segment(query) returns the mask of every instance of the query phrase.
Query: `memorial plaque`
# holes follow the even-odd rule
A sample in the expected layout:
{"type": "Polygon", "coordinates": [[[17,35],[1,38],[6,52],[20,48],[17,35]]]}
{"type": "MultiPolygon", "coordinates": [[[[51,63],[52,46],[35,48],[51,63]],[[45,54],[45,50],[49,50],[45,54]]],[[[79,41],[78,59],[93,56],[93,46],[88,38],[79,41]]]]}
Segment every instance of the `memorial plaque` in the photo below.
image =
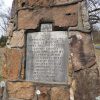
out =
{"type": "Polygon", "coordinates": [[[26,56],[26,80],[36,82],[44,83],[48,83],[59,84],[59,83],[64,84],[62,83],[66,84],[67,80],[67,72],[68,62],[69,56],[68,58],[69,53],[69,49],[68,42],[67,33],[62,31],[53,31],[51,32],[40,32],[28,33],[27,35],[27,39],[26,56]]]}

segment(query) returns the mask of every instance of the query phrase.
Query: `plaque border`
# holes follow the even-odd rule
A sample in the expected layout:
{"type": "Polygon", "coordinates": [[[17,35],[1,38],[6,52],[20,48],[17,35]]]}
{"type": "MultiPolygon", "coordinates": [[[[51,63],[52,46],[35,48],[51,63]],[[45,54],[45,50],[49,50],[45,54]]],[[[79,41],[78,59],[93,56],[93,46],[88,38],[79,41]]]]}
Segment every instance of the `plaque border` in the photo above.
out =
{"type": "MultiPolygon", "coordinates": [[[[70,63],[68,59],[68,65],[67,67],[66,65],[66,81],[64,82],[46,82],[38,81],[34,81],[26,80],[26,66],[27,68],[26,63],[27,49],[27,34],[31,33],[35,34],[33,33],[41,33],[41,31],[37,32],[30,30],[32,31],[27,31],[25,34],[25,43],[24,41],[25,45],[25,63],[24,61],[25,69],[24,71],[25,75],[25,81],[32,82],[35,84],[40,84],[45,85],[49,84],[47,85],[68,85],[69,79],[69,63],[70,63]]],[[[53,32],[65,32],[67,37],[68,45],[68,49],[69,47],[68,52],[68,58],[69,60],[70,58],[70,49],[68,35],[68,31],[50,31],[53,32]]]]}

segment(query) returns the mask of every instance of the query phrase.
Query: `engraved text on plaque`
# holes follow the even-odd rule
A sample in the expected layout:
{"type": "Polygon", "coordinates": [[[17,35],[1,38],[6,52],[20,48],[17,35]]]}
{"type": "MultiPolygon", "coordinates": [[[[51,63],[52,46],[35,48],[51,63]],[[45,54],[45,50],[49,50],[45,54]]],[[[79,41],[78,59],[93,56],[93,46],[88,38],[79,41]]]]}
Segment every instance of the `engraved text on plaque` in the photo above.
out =
{"type": "Polygon", "coordinates": [[[28,33],[27,35],[27,39],[26,56],[26,80],[35,82],[52,83],[66,83],[67,79],[67,75],[68,59],[69,59],[68,56],[69,51],[68,48],[68,42],[67,33],[63,31],[54,31],[50,32],[40,32],[28,33]]]}

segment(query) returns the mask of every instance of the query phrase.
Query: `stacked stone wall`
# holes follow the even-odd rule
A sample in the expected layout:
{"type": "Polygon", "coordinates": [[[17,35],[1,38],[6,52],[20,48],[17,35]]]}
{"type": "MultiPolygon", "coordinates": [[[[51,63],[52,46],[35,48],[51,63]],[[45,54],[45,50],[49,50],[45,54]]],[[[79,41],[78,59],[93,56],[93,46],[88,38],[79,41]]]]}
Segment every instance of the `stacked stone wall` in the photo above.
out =
{"type": "Polygon", "coordinates": [[[8,28],[8,36],[7,47],[5,55],[5,64],[3,68],[4,69],[3,73],[3,77],[6,83],[5,88],[2,88],[3,92],[0,92],[3,95],[0,95],[1,96],[1,100],[96,100],[96,97],[100,96],[100,77],[97,64],[96,65],[96,60],[94,52],[94,49],[91,37],[91,28],[89,23],[88,12],[86,6],[86,1],[84,0],[14,0],[13,3],[12,8],[11,19],[8,28]],[[25,44],[25,37],[27,32],[30,31],[34,31],[32,32],[39,31],[40,23],[53,23],[53,25],[54,29],[58,31],[63,30],[68,32],[69,43],[70,49],[70,57],[68,69],[69,69],[68,74],[68,83],[65,84],[67,85],[51,84],[46,84],[31,82],[27,82],[25,79],[25,44]],[[37,94],[37,90],[39,90],[41,94],[37,95],[37,94]]]}

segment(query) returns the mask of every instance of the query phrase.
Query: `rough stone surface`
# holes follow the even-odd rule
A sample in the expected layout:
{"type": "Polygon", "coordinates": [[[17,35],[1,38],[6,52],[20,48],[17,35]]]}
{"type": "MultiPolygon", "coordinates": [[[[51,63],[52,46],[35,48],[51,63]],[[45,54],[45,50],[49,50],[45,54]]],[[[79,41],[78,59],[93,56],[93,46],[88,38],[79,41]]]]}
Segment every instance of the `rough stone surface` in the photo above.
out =
{"type": "Polygon", "coordinates": [[[93,63],[94,65],[96,63],[95,59],[94,50],[93,44],[90,43],[92,42],[90,34],[86,34],[81,32],[75,31],[77,32],[74,31],[73,33],[73,31],[68,34],[70,34],[70,38],[72,39],[70,43],[71,47],[71,49],[72,55],[71,53],[74,69],[75,71],[86,68],[87,67],[91,67],[93,63]]]}
{"type": "Polygon", "coordinates": [[[10,36],[7,42],[7,46],[11,48],[18,47],[16,48],[20,47],[19,48],[24,46],[24,30],[19,30],[21,31],[14,31],[11,37],[10,36]]]}
{"type": "Polygon", "coordinates": [[[98,69],[97,67],[99,66],[95,65],[93,67],[83,70],[82,70],[79,72],[75,73],[76,82],[77,84],[75,94],[75,100],[96,100],[96,96],[97,98],[100,94],[100,78],[99,74],[98,69]]]}
{"type": "Polygon", "coordinates": [[[64,87],[53,87],[51,90],[51,100],[69,100],[70,97],[69,92],[66,87],[62,86],[64,87]]]}
{"type": "Polygon", "coordinates": [[[65,86],[55,86],[57,87],[53,86],[55,87],[52,86],[52,87],[48,85],[49,86],[44,85],[46,86],[42,85],[44,86],[40,85],[41,86],[37,85],[39,86],[35,85],[32,85],[34,84],[30,82],[7,82],[7,86],[8,96],[9,100],[37,100],[38,97],[38,100],[69,100],[70,97],[68,88],[65,86]],[[36,93],[37,90],[41,91],[40,92],[40,93],[38,96],[36,93]]]}
{"type": "Polygon", "coordinates": [[[54,24],[54,26],[62,27],[66,27],[66,28],[70,26],[76,26],[77,24],[77,19],[78,21],[77,15],[77,11],[78,9],[77,4],[73,4],[75,5],[71,5],[67,7],[68,6],[64,7],[60,8],[61,7],[47,8],[43,8],[39,9],[32,11],[34,10],[27,10],[29,9],[25,10],[20,10],[18,13],[18,29],[36,29],[38,26],[40,22],[53,22],[54,24]]]}
{"type": "Polygon", "coordinates": [[[7,31],[6,36],[12,36],[13,32],[13,23],[9,23],[7,29],[7,31]]]}
{"type": "Polygon", "coordinates": [[[40,100],[49,100],[51,97],[50,92],[51,94],[51,88],[48,86],[37,86],[37,90],[41,90],[39,91],[41,92],[38,98],[40,100]]]}
{"type": "Polygon", "coordinates": [[[18,0],[18,7],[21,8],[23,7],[24,8],[28,6],[31,7],[35,7],[33,8],[38,7],[46,7],[53,6],[62,5],[74,3],[79,1],[83,1],[81,0],[18,0]]]}
{"type": "Polygon", "coordinates": [[[15,17],[17,8],[18,8],[17,5],[17,0],[13,0],[11,12],[11,19],[13,19],[15,17]]]}
{"type": "Polygon", "coordinates": [[[32,98],[33,98],[35,94],[35,90],[33,86],[33,83],[29,82],[7,82],[7,86],[8,96],[10,98],[14,98],[14,100],[17,99],[21,99],[24,100],[22,99],[28,100],[32,100],[32,98]]]}
{"type": "Polygon", "coordinates": [[[85,1],[81,3],[81,5],[82,11],[81,9],[82,13],[82,16],[83,26],[85,30],[90,30],[91,26],[90,28],[89,19],[88,10],[87,9],[89,8],[86,8],[86,4],[85,1]]]}
{"type": "Polygon", "coordinates": [[[23,69],[24,71],[23,67],[23,63],[22,59],[23,55],[23,50],[13,49],[6,49],[6,51],[4,55],[5,55],[5,63],[3,69],[2,67],[3,73],[2,71],[3,76],[2,74],[3,79],[14,80],[16,80],[20,77],[18,76],[23,77],[23,71],[24,73],[23,69]],[[22,72],[19,72],[19,68],[22,67],[22,72]],[[22,76],[19,75],[20,73],[21,75],[22,76]]]}
{"type": "Polygon", "coordinates": [[[54,0],[54,5],[59,5],[68,4],[80,1],[82,0],[54,0]]]}

